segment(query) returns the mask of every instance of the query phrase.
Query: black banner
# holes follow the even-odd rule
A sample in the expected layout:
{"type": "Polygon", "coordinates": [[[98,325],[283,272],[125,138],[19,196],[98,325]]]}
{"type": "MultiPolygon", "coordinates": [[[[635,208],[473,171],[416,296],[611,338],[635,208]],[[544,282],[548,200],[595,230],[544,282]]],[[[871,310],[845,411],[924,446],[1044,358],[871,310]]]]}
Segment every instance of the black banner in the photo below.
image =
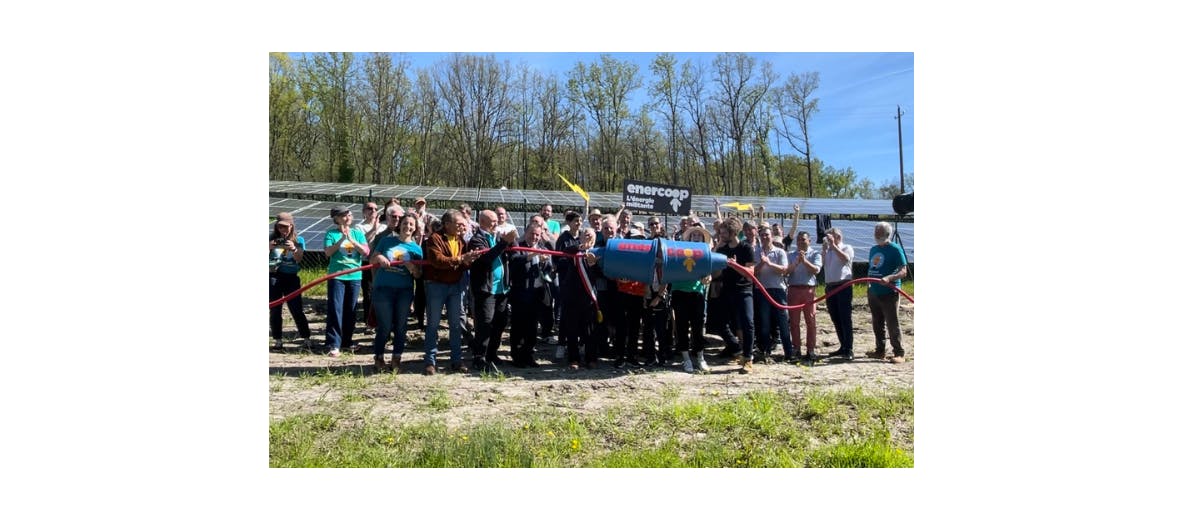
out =
{"type": "Polygon", "coordinates": [[[689,188],[658,184],[649,182],[628,179],[624,180],[623,201],[627,209],[646,212],[679,215],[686,215],[690,213],[691,207],[691,196],[689,188]]]}

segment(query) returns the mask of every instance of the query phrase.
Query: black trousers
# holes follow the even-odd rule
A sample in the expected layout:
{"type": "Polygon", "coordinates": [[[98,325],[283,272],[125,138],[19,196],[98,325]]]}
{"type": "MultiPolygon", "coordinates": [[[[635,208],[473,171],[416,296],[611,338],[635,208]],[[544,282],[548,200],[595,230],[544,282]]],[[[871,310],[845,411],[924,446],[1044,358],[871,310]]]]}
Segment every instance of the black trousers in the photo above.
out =
{"type": "Polygon", "coordinates": [[[703,350],[705,342],[703,333],[704,329],[705,297],[704,293],[700,293],[684,291],[675,291],[672,296],[672,307],[675,319],[675,336],[677,348],[694,354],[703,350]]]}
{"type": "Polygon", "coordinates": [[[495,295],[475,292],[473,297],[474,321],[474,335],[470,343],[472,354],[477,358],[484,358],[490,361],[495,361],[499,359],[497,354],[503,332],[509,321],[509,311],[508,294],[501,294],[495,295]]]}

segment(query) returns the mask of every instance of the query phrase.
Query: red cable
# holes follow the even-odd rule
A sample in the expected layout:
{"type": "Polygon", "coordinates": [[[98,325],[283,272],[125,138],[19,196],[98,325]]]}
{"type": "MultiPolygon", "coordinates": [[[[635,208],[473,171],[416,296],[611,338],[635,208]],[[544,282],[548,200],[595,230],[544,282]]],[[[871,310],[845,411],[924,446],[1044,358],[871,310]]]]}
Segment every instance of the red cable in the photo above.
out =
{"type": "MultiPolygon", "coordinates": [[[[810,303],[814,305],[847,288],[859,283],[877,283],[884,284],[910,301],[910,302],[915,303],[912,297],[900,289],[878,278],[866,277],[852,280],[847,283],[842,284],[832,291],[825,294],[820,298],[810,303]]],[[[790,305],[784,305],[777,302],[770,296],[766,289],[747,267],[735,263],[731,261],[727,265],[733,268],[756,284],[770,303],[777,308],[787,310],[800,309],[810,304],[790,305]]]]}

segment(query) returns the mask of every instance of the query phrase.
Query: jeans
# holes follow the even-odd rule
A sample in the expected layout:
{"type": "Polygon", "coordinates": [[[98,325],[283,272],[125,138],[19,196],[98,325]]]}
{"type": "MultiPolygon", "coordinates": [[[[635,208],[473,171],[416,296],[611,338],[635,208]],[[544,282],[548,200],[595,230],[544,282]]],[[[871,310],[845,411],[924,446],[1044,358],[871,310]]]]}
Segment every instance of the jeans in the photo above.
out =
{"type": "Polygon", "coordinates": [[[414,298],[414,288],[384,287],[375,287],[373,291],[374,295],[373,302],[377,324],[373,347],[375,357],[382,358],[389,335],[394,332],[393,351],[393,358],[399,358],[404,349],[406,342],[407,320],[410,313],[410,308],[414,298]]]}
{"type": "Polygon", "coordinates": [[[801,316],[805,326],[804,343],[808,353],[814,352],[816,341],[816,305],[812,303],[814,299],[815,286],[790,286],[787,291],[787,302],[789,306],[806,305],[800,309],[792,309],[788,311],[790,329],[793,340],[798,343],[801,337],[800,330],[801,316]]]}
{"type": "Polygon", "coordinates": [[[424,361],[426,365],[436,365],[438,330],[443,307],[446,311],[452,364],[456,366],[462,364],[462,324],[463,293],[458,282],[450,284],[431,281],[426,281],[426,323],[424,348],[425,352],[424,361]]]}
{"type": "MultiPolygon", "coordinates": [[[[762,327],[759,331],[758,336],[759,346],[763,353],[769,355],[773,347],[773,342],[770,335],[777,330],[786,357],[790,358],[794,356],[794,352],[786,310],[773,306],[770,301],[759,293],[755,296],[759,298],[757,310],[762,327]]],[[[767,296],[782,304],[786,299],[786,291],[781,288],[767,288],[767,296]]]]}
{"type": "Polygon", "coordinates": [[[901,335],[898,317],[899,294],[894,291],[886,295],[877,295],[868,293],[868,302],[872,318],[872,323],[875,340],[875,351],[881,353],[885,352],[885,341],[884,330],[886,324],[887,336],[893,349],[893,356],[904,356],[904,351],[900,339],[901,335]]]}
{"type": "MultiPolygon", "coordinates": [[[[270,273],[269,301],[274,301],[295,291],[301,287],[299,276],[294,273],[270,273]]],[[[310,337],[310,330],[308,321],[303,311],[303,298],[301,294],[283,304],[286,305],[299,330],[300,337],[306,339],[310,337]]],[[[282,315],[283,305],[270,308],[270,330],[272,339],[282,339],[282,315]]]]}
{"type": "Polygon", "coordinates": [[[360,286],[360,280],[349,280],[329,279],[327,283],[327,296],[326,347],[332,350],[338,350],[344,344],[349,345],[353,336],[356,320],[355,316],[360,286]]]}
{"type": "MultiPolygon", "coordinates": [[[[851,305],[853,288],[848,286],[841,291],[826,299],[828,312],[834,325],[840,345],[839,352],[852,352],[853,346],[852,311],[851,305]]],[[[846,283],[844,282],[826,283],[826,291],[827,295],[846,283]]]]}

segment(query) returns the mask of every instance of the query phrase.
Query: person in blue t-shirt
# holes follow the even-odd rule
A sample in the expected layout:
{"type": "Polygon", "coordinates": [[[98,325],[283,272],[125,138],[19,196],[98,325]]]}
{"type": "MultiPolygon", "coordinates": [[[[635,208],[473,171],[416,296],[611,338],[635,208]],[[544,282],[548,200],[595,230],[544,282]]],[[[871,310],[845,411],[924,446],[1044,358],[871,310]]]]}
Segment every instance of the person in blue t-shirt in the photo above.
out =
{"type": "Polygon", "coordinates": [[[902,278],[907,275],[907,259],[902,247],[890,241],[893,231],[892,225],[884,221],[875,224],[874,235],[877,244],[870,249],[868,260],[868,277],[883,279],[886,284],[870,283],[868,290],[868,302],[871,314],[875,341],[875,350],[867,355],[872,358],[885,359],[886,355],[884,329],[886,325],[887,337],[892,347],[893,355],[889,360],[893,363],[904,363],[906,354],[901,343],[901,334],[898,319],[899,294],[894,289],[900,289],[902,278]]]}
{"type": "MultiPolygon", "coordinates": [[[[292,214],[282,211],[278,215],[269,239],[270,254],[269,261],[270,270],[269,301],[274,301],[299,289],[301,285],[299,276],[300,262],[303,257],[305,241],[297,235],[292,214]]],[[[308,321],[303,311],[303,301],[301,294],[285,303],[298,328],[300,337],[304,339],[305,347],[309,346],[310,330],[308,321]]],[[[282,305],[270,308],[270,330],[276,350],[282,348],[282,305]]]]}
{"type": "Polygon", "coordinates": [[[386,212],[387,230],[380,234],[370,248],[371,252],[370,262],[376,266],[373,285],[374,296],[372,300],[376,318],[376,334],[373,342],[374,362],[377,371],[384,371],[388,366],[384,361],[384,349],[390,335],[394,335],[391,368],[398,373],[401,368],[401,356],[406,344],[407,322],[414,298],[416,284],[421,275],[421,266],[411,262],[423,259],[422,246],[416,241],[417,219],[415,213],[406,213],[401,206],[388,206],[386,212]],[[397,266],[390,265],[395,261],[404,262],[397,266]]]}

